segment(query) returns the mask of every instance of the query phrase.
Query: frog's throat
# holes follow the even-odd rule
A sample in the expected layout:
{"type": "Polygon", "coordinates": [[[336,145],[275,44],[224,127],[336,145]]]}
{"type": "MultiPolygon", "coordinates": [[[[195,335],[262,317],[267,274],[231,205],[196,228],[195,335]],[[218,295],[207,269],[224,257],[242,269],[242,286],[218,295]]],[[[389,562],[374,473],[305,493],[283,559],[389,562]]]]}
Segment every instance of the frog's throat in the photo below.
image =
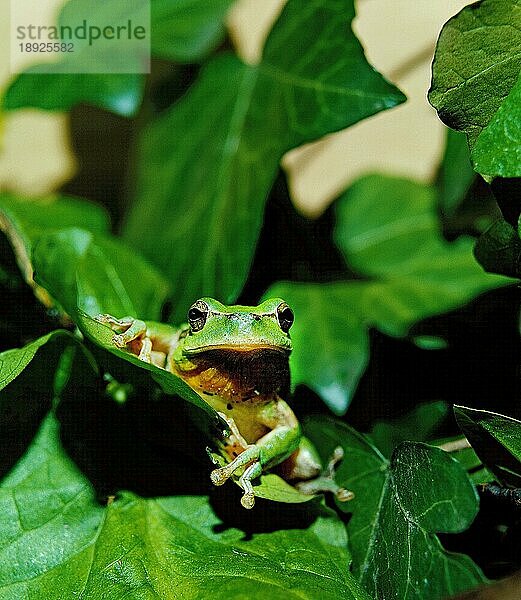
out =
{"type": "Polygon", "coordinates": [[[211,349],[189,357],[189,369],[186,363],[182,365],[179,373],[189,384],[192,388],[203,394],[220,396],[228,401],[235,402],[254,401],[272,398],[274,394],[284,397],[289,393],[289,373],[288,354],[276,349],[261,349],[257,348],[249,351],[243,349],[239,352],[217,349],[211,349]]]}

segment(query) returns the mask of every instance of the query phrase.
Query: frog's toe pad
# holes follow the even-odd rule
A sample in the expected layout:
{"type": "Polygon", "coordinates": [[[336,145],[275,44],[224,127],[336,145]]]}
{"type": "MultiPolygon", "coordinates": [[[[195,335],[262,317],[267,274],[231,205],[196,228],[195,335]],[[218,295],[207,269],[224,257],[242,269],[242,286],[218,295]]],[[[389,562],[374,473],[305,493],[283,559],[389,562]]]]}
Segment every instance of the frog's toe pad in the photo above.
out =
{"type": "Polygon", "coordinates": [[[341,502],[346,502],[351,500],[354,499],[355,495],[353,492],[344,488],[340,488],[336,490],[335,495],[336,499],[341,502]]]}
{"type": "Polygon", "coordinates": [[[226,469],[222,468],[213,470],[210,474],[210,478],[213,484],[217,486],[221,486],[226,482],[229,477],[229,474],[226,469]]]}
{"type": "Polygon", "coordinates": [[[121,335],[117,334],[113,336],[112,340],[115,345],[119,348],[123,348],[122,349],[126,348],[126,343],[124,337],[121,335]]]}
{"type": "Polygon", "coordinates": [[[246,493],[245,492],[241,498],[241,503],[244,508],[248,509],[252,509],[254,506],[255,502],[255,498],[254,493],[250,492],[246,493]]]}

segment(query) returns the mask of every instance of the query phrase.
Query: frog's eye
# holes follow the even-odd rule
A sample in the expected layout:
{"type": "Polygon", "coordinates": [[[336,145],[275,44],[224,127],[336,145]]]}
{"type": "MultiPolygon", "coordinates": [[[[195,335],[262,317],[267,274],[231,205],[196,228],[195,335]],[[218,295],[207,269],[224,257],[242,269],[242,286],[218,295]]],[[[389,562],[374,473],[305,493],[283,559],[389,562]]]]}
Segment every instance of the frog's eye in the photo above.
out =
{"type": "Polygon", "coordinates": [[[285,303],[281,303],[277,308],[277,318],[280,326],[283,331],[287,333],[291,327],[294,321],[294,314],[291,308],[285,303]]]}
{"type": "Polygon", "coordinates": [[[191,329],[194,332],[200,331],[203,327],[206,321],[208,315],[209,309],[208,305],[204,301],[198,300],[189,309],[187,318],[191,329]]]}

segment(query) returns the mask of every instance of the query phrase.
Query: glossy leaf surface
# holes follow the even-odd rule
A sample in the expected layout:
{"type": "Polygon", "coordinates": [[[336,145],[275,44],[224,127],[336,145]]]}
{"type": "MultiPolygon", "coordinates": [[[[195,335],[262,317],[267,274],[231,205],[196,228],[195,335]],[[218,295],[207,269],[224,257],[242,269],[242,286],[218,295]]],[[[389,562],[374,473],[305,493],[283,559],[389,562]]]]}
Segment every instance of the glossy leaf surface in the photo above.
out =
{"type": "Polygon", "coordinates": [[[276,597],[282,593],[288,598],[315,598],[318,588],[322,598],[364,600],[369,599],[349,572],[345,530],[342,523],[331,511],[319,508],[315,520],[301,528],[255,534],[247,540],[243,531],[232,526],[223,527],[205,496],[192,496],[146,499],[125,492],[105,508],[96,502],[92,487],[64,452],[59,441],[58,421],[50,414],[27,454],[3,482],[0,491],[1,520],[0,581],[3,598],[10,600],[23,597],[53,600],[57,597],[82,597],[119,600],[127,596],[155,599],[172,598],[172,591],[186,598],[214,597],[223,599],[245,594],[250,598],[276,597]]]}
{"type": "Polygon", "coordinates": [[[446,23],[440,35],[433,64],[433,76],[429,99],[438,112],[439,116],[449,127],[466,132],[472,152],[472,156],[476,170],[486,176],[514,177],[520,174],[519,145],[519,121],[521,116],[517,81],[521,70],[521,32],[518,27],[521,20],[521,3],[517,0],[483,0],[464,8],[461,12],[446,23]]]}
{"type": "Polygon", "coordinates": [[[478,455],[500,483],[507,484],[517,487],[521,487],[521,422],[514,418],[489,411],[456,406],[454,410],[458,424],[478,455]]]}
{"type": "Polygon", "coordinates": [[[469,238],[461,238],[449,244],[442,238],[435,210],[436,194],[432,188],[408,180],[379,176],[368,176],[355,183],[336,204],[335,239],[348,264],[367,280],[342,281],[324,284],[281,282],[271,287],[265,295],[284,298],[294,309],[296,317],[292,332],[294,351],[291,360],[294,384],[304,383],[319,393],[334,412],[343,414],[367,363],[369,350],[368,327],[375,327],[388,335],[405,336],[413,324],[427,317],[445,312],[460,306],[486,290],[509,284],[510,280],[484,273],[473,257],[473,241],[469,238]]]}
{"type": "Polygon", "coordinates": [[[374,71],[366,61],[361,46],[349,27],[354,11],[352,2],[333,3],[324,1],[309,3],[302,0],[289,0],[269,36],[260,65],[247,66],[231,55],[223,55],[208,63],[187,95],[153,123],[142,135],[140,161],[146,167],[139,172],[137,197],[126,226],[125,235],[165,272],[179,293],[179,305],[174,309],[173,320],[178,322],[195,298],[208,294],[228,303],[235,300],[246,279],[262,220],[264,205],[282,155],[291,148],[353,124],[370,115],[403,102],[403,95],[374,71]]]}
{"type": "Polygon", "coordinates": [[[478,567],[466,556],[444,552],[435,532],[455,533],[464,530],[470,525],[478,510],[478,497],[462,466],[442,450],[420,443],[402,443],[395,449],[389,463],[368,440],[341,422],[323,418],[309,421],[304,429],[312,441],[321,439],[321,452],[330,452],[338,443],[344,448],[345,458],[337,474],[337,482],[355,492],[355,499],[348,503],[338,503],[338,508],[350,514],[347,527],[353,559],[353,572],[372,597],[405,600],[412,598],[440,599],[483,582],[484,578],[478,567]]]}
{"type": "Polygon", "coordinates": [[[109,313],[117,317],[132,316],[143,319],[159,319],[161,307],[169,291],[168,285],[152,266],[145,261],[122,242],[116,239],[97,235],[83,229],[69,228],[41,236],[34,248],[32,257],[37,281],[73,316],[78,308],[92,316],[101,313],[109,313]]]}

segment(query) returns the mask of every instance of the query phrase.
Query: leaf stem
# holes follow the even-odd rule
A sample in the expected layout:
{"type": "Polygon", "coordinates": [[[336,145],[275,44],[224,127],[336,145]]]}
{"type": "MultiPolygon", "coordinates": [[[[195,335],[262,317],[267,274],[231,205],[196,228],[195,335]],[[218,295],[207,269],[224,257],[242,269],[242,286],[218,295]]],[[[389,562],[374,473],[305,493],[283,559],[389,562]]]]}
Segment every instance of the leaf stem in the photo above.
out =
{"type": "Polygon", "coordinates": [[[462,437],[455,440],[450,441],[440,445],[438,447],[443,450],[450,453],[459,451],[471,447],[471,445],[466,437],[462,437]]]}

